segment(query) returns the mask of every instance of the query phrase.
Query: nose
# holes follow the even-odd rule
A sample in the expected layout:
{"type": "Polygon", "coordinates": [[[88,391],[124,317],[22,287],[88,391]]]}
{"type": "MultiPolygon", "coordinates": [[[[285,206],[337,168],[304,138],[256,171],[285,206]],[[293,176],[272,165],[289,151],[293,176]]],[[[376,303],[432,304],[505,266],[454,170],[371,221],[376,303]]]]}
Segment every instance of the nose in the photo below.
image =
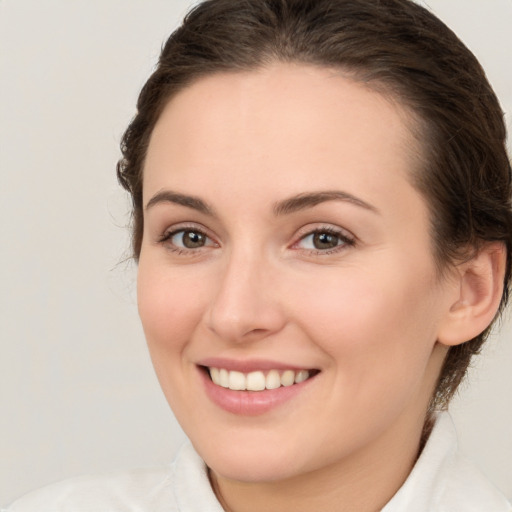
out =
{"type": "Polygon", "coordinates": [[[237,343],[260,340],[278,332],[284,327],[286,320],[284,312],[276,295],[276,273],[270,264],[261,256],[247,254],[232,254],[218,277],[216,290],[207,314],[207,325],[216,335],[226,341],[237,343]]]}

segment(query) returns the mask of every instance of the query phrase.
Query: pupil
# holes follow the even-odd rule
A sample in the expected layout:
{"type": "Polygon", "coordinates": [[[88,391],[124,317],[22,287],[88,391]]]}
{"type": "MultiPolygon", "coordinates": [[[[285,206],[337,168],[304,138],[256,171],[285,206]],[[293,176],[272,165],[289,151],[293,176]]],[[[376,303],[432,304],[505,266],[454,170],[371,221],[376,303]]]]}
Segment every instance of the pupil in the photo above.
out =
{"type": "Polygon", "coordinates": [[[183,238],[183,243],[186,248],[196,248],[204,246],[205,241],[204,236],[200,233],[192,231],[185,231],[183,238]]]}
{"type": "Polygon", "coordinates": [[[315,248],[320,249],[327,249],[336,247],[338,244],[338,236],[327,233],[318,233],[313,236],[313,241],[315,248]]]}

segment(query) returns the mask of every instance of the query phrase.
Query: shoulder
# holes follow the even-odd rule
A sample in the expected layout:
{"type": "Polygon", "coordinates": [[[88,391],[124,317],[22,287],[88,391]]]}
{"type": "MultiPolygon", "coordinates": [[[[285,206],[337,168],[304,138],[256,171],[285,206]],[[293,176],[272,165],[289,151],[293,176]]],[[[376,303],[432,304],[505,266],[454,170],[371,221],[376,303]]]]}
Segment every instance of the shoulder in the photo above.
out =
{"type": "Polygon", "coordinates": [[[449,447],[447,451],[437,479],[437,485],[439,500],[439,510],[443,512],[459,511],[470,512],[512,512],[512,507],[503,495],[473,463],[467,459],[458,449],[456,429],[449,415],[445,413],[439,418],[439,431],[434,442],[438,445],[449,447]]]}
{"type": "Polygon", "coordinates": [[[210,486],[207,467],[190,443],[185,443],[178,453],[172,464],[163,468],[137,470],[114,474],[74,478],[50,485],[26,495],[1,512],[169,512],[224,512],[210,486]]]}
{"type": "Polygon", "coordinates": [[[481,471],[462,455],[457,454],[451,466],[452,471],[447,476],[441,498],[442,506],[442,511],[448,512],[462,510],[465,512],[480,512],[485,510],[487,512],[512,512],[512,506],[501,493],[487,478],[481,471]]]}
{"type": "Polygon", "coordinates": [[[76,477],[43,487],[24,496],[15,502],[3,512],[96,512],[100,510],[104,512],[115,512],[128,510],[149,511],[164,511],[163,505],[165,501],[168,512],[178,510],[169,505],[172,501],[172,478],[171,471],[167,468],[149,470],[145,469],[113,474],[76,477]]]}
{"type": "Polygon", "coordinates": [[[441,413],[436,419],[435,426],[421,454],[408,478],[404,484],[382,512],[402,512],[412,510],[416,512],[492,512],[512,512],[512,508],[503,495],[488,481],[486,477],[459,452],[455,427],[448,413],[441,413]]]}

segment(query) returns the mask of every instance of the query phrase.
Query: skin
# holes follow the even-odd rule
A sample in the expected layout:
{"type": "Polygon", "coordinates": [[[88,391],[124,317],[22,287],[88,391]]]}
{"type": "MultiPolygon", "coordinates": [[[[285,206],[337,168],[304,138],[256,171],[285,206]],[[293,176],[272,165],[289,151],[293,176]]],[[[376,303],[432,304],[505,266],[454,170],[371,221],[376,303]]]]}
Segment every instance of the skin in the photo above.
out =
{"type": "Polygon", "coordinates": [[[408,178],[417,163],[418,145],[409,131],[407,113],[380,95],[331,70],[302,65],[276,64],[257,71],[209,76],[186,88],[169,102],[152,134],[144,170],[144,205],[164,190],[198,198],[212,211],[201,211],[196,204],[154,199],[144,213],[144,230],[138,277],[139,311],[155,369],[167,399],[181,425],[209,467],[213,485],[226,511],[380,510],[404,482],[417,456],[426,412],[447,348],[443,335],[454,345],[452,318],[462,290],[458,277],[438,277],[433,259],[427,206],[408,178]],[[260,416],[246,417],[223,411],[206,396],[196,363],[210,356],[241,360],[266,359],[321,371],[304,390],[291,400],[260,416]],[[334,198],[276,215],[275,205],[297,195],[322,191],[341,191],[362,202],[334,198]],[[329,250],[315,248],[310,233],[327,229],[340,232],[339,244],[329,250]],[[205,234],[206,245],[187,250],[179,230],[184,228],[205,234]],[[178,233],[163,241],[168,232],[178,233]]]}

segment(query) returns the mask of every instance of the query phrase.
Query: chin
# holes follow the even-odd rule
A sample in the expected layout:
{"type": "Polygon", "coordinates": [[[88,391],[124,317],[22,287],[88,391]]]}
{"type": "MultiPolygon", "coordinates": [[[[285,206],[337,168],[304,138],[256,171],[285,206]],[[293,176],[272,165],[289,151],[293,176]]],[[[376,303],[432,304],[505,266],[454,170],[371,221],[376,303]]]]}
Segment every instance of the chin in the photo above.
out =
{"type": "Polygon", "coordinates": [[[243,442],[234,435],[229,435],[223,441],[212,435],[209,442],[193,443],[196,450],[203,459],[208,467],[223,478],[244,482],[268,482],[287,479],[301,472],[301,462],[297,457],[297,450],[288,450],[283,442],[271,442],[267,439],[262,439],[243,442]]]}
{"type": "Polygon", "coordinates": [[[203,457],[208,467],[216,474],[225,479],[248,483],[256,483],[278,481],[285,480],[294,476],[301,472],[299,468],[293,466],[288,459],[282,453],[274,454],[255,454],[250,459],[233,451],[231,453],[219,454],[209,454],[203,457]]]}

